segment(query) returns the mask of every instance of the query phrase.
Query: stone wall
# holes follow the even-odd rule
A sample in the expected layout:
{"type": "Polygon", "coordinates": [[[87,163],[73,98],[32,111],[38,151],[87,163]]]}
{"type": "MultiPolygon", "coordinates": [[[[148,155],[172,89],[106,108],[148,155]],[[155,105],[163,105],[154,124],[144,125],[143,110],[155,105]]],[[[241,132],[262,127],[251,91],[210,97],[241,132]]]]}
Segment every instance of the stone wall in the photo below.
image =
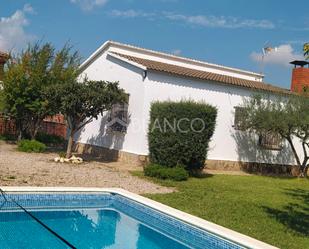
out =
{"type": "MultiPolygon", "coordinates": [[[[288,165],[279,165],[258,163],[248,162],[242,162],[222,160],[207,160],[205,166],[206,169],[209,169],[221,171],[242,171],[255,174],[264,175],[275,175],[298,176],[298,169],[296,166],[288,165]]],[[[75,151],[80,154],[89,155],[96,158],[102,159],[108,161],[117,161],[126,163],[130,163],[135,165],[142,166],[146,165],[149,162],[148,157],[149,156],[139,155],[127,152],[110,149],[98,146],[94,146],[89,144],[77,143],[75,145],[75,151]]]]}

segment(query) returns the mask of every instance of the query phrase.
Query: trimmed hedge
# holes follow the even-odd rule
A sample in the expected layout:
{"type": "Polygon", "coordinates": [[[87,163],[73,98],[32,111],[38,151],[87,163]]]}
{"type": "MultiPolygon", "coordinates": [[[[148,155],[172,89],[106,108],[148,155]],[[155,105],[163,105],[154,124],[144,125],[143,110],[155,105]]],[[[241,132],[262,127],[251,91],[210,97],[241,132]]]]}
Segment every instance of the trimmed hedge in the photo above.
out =
{"type": "Polygon", "coordinates": [[[168,167],[175,167],[178,165],[183,165],[187,170],[192,171],[203,169],[205,161],[207,157],[208,144],[214,132],[216,120],[217,112],[216,108],[208,104],[191,101],[186,101],[176,102],[166,101],[164,102],[154,102],[151,107],[150,116],[150,122],[148,134],[149,148],[149,154],[150,162],[155,164],[164,165],[168,167]]]}
{"type": "Polygon", "coordinates": [[[144,169],[144,172],[145,176],[155,177],[161,179],[168,179],[178,181],[183,181],[188,179],[189,175],[187,171],[182,167],[180,167],[178,166],[174,168],[170,168],[155,164],[149,164],[151,165],[147,165],[144,169]]]}
{"type": "Polygon", "coordinates": [[[35,140],[31,140],[23,139],[25,140],[20,140],[18,143],[18,149],[19,151],[28,152],[35,152],[40,153],[38,152],[43,152],[47,149],[46,148],[45,144],[35,140]]]}

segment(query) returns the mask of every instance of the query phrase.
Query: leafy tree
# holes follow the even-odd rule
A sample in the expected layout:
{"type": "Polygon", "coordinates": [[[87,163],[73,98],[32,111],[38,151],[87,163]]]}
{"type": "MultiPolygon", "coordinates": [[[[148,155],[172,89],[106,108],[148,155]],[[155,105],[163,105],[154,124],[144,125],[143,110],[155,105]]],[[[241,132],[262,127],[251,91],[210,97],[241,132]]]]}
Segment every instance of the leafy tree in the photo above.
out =
{"type": "Polygon", "coordinates": [[[300,170],[300,176],[307,176],[309,156],[309,98],[305,95],[301,96],[299,95],[275,97],[256,95],[251,98],[251,99],[244,102],[246,122],[246,128],[259,134],[271,133],[278,134],[289,143],[296,162],[300,170]],[[301,141],[302,147],[302,152],[297,151],[294,143],[296,139],[301,141]]]}
{"type": "Polygon", "coordinates": [[[67,158],[71,157],[74,135],[86,125],[91,122],[94,118],[97,119],[99,115],[106,111],[111,109],[112,105],[120,102],[127,101],[127,96],[122,89],[119,88],[117,83],[101,81],[89,81],[85,78],[82,83],[75,80],[67,81],[63,84],[54,85],[49,92],[49,100],[56,105],[58,110],[64,115],[68,125],[69,131],[67,150],[66,156],[67,158]]]}
{"type": "Polygon", "coordinates": [[[75,53],[71,54],[71,48],[66,46],[61,50],[56,53],[54,48],[49,42],[42,45],[38,43],[33,45],[29,45],[27,49],[23,51],[17,56],[11,56],[7,63],[3,83],[3,91],[5,106],[5,111],[15,120],[19,140],[27,133],[34,139],[44,118],[57,112],[54,105],[46,98],[49,86],[65,81],[69,78],[75,78],[78,76],[79,56],[75,53]]]}
{"type": "Polygon", "coordinates": [[[0,84],[0,109],[0,113],[4,112],[5,108],[5,102],[3,90],[1,88],[2,88],[2,84],[0,84]]]}
{"type": "Polygon", "coordinates": [[[304,53],[304,57],[305,55],[308,60],[309,58],[309,43],[305,43],[307,44],[304,44],[303,51],[304,53]]]}

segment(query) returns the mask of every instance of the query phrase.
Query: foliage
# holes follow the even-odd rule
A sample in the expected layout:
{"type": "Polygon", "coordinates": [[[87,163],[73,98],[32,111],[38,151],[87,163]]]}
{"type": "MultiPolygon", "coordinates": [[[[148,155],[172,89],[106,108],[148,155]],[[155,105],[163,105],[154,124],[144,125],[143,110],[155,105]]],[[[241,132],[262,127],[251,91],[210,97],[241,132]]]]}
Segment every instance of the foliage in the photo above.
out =
{"type": "Polygon", "coordinates": [[[309,225],[308,215],[309,201],[309,179],[280,178],[256,176],[207,175],[209,177],[201,178],[189,178],[187,181],[179,182],[155,179],[155,182],[159,183],[165,186],[175,187],[177,191],[165,194],[147,194],[146,196],[167,205],[244,234],[273,245],[283,249],[291,249],[308,248],[309,242],[309,233],[308,229],[309,225]]]}
{"type": "Polygon", "coordinates": [[[19,151],[28,152],[37,152],[35,153],[43,152],[47,149],[46,148],[45,144],[42,143],[38,141],[34,140],[23,139],[18,142],[18,149],[19,151]]]}
{"type": "Polygon", "coordinates": [[[2,88],[2,84],[0,84],[0,109],[0,113],[3,113],[5,110],[5,99],[3,90],[1,88],[2,88]]]}
{"type": "Polygon", "coordinates": [[[155,177],[161,179],[168,179],[172,180],[179,181],[187,180],[189,176],[188,172],[182,167],[176,167],[172,168],[166,167],[160,165],[154,164],[150,164],[145,167],[144,168],[144,172],[145,176],[155,177]]]}
{"type": "Polygon", "coordinates": [[[255,95],[251,99],[244,102],[244,106],[246,111],[246,128],[251,131],[255,132],[259,134],[265,132],[272,132],[278,134],[288,142],[291,148],[297,164],[299,167],[301,172],[301,176],[306,176],[308,167],[309,156],[308,152],[309,146],[309,99],[306,95],[302,96],[298,95],[284,96],[285,97],[277,96],[272,97],[268,96],[255,95]],[[303,159],[301,162],[301,156],[295,147],[293,137],[297,138],[301,141],[302,147],[303,159]]]}
{"type": "Polygon", "coordinates": [[[59,157],[65,158],[64,157],[66,156],[66,152],[62,151],[58,153],[59,157]]]}
{"type": "Polygon", "coordinates": [[[304,56],[306,56],[307,59],[309,59],[309,43],[305,43],[303,48],[304,56]]]}
{"type": "Polygon", "coordinates": [[[15,141],[16,140],[16,136],[11,134],[4,134],[0,135],[0,140],[9,141],[15,141]]]}
{"type": "Polygon", "coordinates": [[[36,136],[36,140],[45,144],[54,145],[60,145],[65,143],[65,139],[63,137],[55,135],[53,135],[45,133],[38,133],[36,136]]]}
{"type": "Polygon", "coordinates": [[[150,156],[151,163],[163,165],[170,167],[175,167],[178,165],[184,165],[187,170],[199,170],[203,168],[207,156],[208,144],[214,132],[217,112],[217,108],[204,103],[198,103],[191,101],[187,101],[175,102],[168,101],[164,102],[156,102],[152,104],[150,114],[150,122],[148,135],[150,156]]]}
{"type": "Polygon", "coordinates": [[[36,44],[27,46],[29,47],[16,56],[11,55],[6,65],[3,82],[3,91],[5,106],[5,110],[15,121],[19,136],[21,139],[27,132],[34,138],[43,120],[47,115],[51,115],[57,112],[54,105],[45,97],[50,85],[59,84],[68,78],[77,78],[79,72],[78,68],[79,64],[79,56],[75,53],[71,53],[71,49],[68,45],[56,53],[53,46],[49,43],[41,45],[37,42],[36,44]]]}
{"type": "Polygon", "coordinates": [[[73,138],[74,134],[84,127],[87,124],[91,122],[94,118],[97,119],[99,115],[106,111],[111,109],[112,105],[121,102],[127,102],[127,96],[122,89],[120,89],[117,82],[93,81],[89,81],[85,78],[82,83],[74,79],[66,81],[61,84],[55,85],[50,89],[48,98],[65,117],[69,128],[69,139],[67,149],[67,157],[70,157],[72,152],[73,138]]]}

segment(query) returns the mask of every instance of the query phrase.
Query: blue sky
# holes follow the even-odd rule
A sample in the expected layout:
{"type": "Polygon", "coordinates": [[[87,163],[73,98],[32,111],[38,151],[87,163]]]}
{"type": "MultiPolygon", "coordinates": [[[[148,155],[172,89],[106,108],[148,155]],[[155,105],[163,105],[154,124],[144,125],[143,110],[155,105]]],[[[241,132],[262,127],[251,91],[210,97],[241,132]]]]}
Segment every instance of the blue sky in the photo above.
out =
{"type": "Polygon", "coordinates": [[[283,87],[290,88],[291,66],[287,63],[293,59],[302,59],[302,44],[309,40],[309,8],[307,0],[300,0],[295,3],[291,1],[267,0],[215,0],[211,1],[203,0],[77,0],[55,0],[51,1],[33,0],[0,0],[0,49],[19,51],[28,43],[38,39],[51,42],[59,48],[69,41],[79,50],[83,58],[87,58],[90,54],[106,40],[113,40],[161,51],[178,54],[184,56],[233,67],[259,72],[263,69],[266,76],[265,81],[283,87]],[[260,62],[262,48],[266,44],[277,48],[264,58],[264,68],[260,62]]]}

